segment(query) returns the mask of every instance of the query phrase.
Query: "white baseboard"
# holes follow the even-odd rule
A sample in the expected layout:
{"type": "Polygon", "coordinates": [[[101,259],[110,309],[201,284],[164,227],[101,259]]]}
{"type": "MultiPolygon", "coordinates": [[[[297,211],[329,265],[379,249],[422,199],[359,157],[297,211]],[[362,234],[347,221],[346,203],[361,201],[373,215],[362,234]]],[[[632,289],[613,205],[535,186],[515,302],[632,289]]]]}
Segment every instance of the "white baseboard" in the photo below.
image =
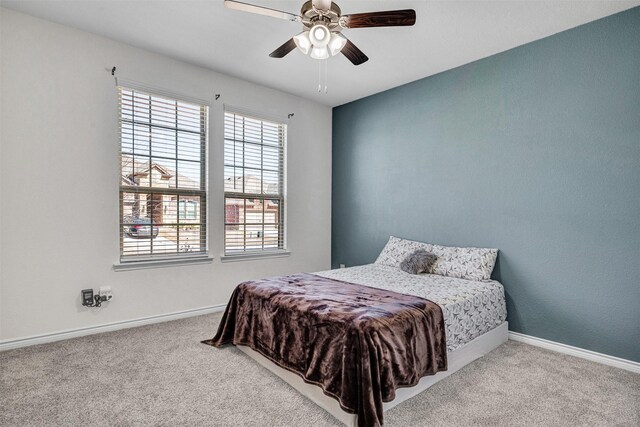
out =
{"type": "Polygon", "coordinates": [[[73,338],[100,333],[135,327],[190,317],[224,311],[226,304],[217,305],[182,311],[112,323],[56,332],[52,333],[20,338],[0,341],[0,351],[4,351],[22,347],[53,342],[73,338]]]}
{"type": "Polygon", "coordinates": [[[570,355],[603,364],[630,371],[636,373],[640,373],[640,363],[588,350],[560,343],[515,332],[509,331],[509,339],[515,341],[522,342],[531,345],[536,346],[561,353],[570,355]]]}

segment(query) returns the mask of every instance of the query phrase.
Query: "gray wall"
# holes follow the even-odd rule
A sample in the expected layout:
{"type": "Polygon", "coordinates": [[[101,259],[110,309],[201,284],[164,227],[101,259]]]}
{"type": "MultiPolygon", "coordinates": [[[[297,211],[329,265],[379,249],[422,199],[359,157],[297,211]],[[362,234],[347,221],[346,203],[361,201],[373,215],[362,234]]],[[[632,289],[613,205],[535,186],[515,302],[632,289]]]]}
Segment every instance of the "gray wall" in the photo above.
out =
{"type": "Polygon", "coordinates": [[[505,285],[511,330],[640,362],[640,85],[640,7],[628,11],[334,109],[333,114],[333,156],[332,265],[372,263],[390,235],[447,245],[493,247],[501,249],[493,277],[505,285]]]}

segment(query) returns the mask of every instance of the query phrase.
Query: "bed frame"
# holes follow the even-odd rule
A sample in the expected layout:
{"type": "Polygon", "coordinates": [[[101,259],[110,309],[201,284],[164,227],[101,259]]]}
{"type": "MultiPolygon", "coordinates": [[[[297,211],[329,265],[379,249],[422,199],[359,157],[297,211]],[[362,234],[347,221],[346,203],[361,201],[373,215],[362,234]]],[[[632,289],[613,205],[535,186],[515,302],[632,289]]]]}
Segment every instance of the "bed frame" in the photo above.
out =
{"type": "MultiPolygon", "coordinates": [[[[506,321],[492,330],[476,338],[448,354],[448,370],[440,372],[434,375],[423,377],[416,386],[397,389],[394,401],[382,403],[385,412],[402,402],[415,396],[475,360],[485,355],[508,340],[508,323],[506,321]]],[[[238,345],[237,348],[279,377],[341,422],[350,427],[357,426],[357,419],[355,414],[345,412],[340,406],[337,400],[324,394],[323,390],[317,385],[306,383],[299,375],[280,367],[249,347],[238,345]]]]}

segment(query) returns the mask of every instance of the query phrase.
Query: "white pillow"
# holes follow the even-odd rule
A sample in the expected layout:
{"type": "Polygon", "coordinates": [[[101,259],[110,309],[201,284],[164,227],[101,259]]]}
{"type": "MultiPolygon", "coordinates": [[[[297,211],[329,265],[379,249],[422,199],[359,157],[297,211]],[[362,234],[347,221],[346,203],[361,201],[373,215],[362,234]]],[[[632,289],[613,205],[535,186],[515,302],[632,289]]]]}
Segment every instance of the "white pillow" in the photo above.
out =
{"type": "Polygon", "coordinates": [[[437,259],[428,273],[471,280],[482,281],[489,280],[497,259],[498,249],[480,248],[466,247],[468,248],[451,247],[436,245],[403,239],[391,236],[375,263],[399,268],[401,263],[405,258],[416,250],[423,249],[436,255],[437,259]]]}
{"type": "Polygon", "coordinates": [[[402,261],[410,254],[419,249],[423,249],[428,252],[432,252],[432,245],[415,241],[403,239],[394,236],[390,236],[389,240],[383,249],[375,262],[375,263],[399,268],[402,261]]]}

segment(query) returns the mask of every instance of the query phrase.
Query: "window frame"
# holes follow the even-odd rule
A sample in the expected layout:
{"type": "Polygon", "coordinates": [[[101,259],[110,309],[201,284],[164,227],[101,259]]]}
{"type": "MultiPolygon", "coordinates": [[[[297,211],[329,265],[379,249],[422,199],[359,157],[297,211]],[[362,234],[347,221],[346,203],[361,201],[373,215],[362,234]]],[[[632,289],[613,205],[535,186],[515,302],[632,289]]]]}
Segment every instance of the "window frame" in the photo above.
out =
{"type": "MultiPolygon", "coordinates": [[[[287,244],[287,168],[288,119],[272,116],[235,107],[224,105],[222,117],[223,127],[222,131],[223,137],[223,155],[222,164],[223,170],[229,167],[236,168],[240,166],[226,164],[225,151],[227,147],[226,121],[229,114],[262,122],[276,123],[281,130],[282,138],[278,147],[279,159],[278,194],[249,193],[240,191],[228,191],[224,188],[225,180],[225,175],[223,171],[223,237],[222,241],[223,249],[221,256],[221,261],[236,261],[265,258],[276,258],[290,255],[287,244]],[[234,251],[227,251],[227,227],[236,223],[227,223],[228,208],[233,205],[227,205],[227,198],[245,200],[244,210],[246,215],[246,201],[250,199],[268,200],[279,199],[278,222],[279,227],[277,248],[264,248],[264,232],[262,235],[263,241],[261,249],[246,250],[246,228],[244,250],[234,251]]],[[[259,171],[264,171],[264,160],[262,160],[259,171]]],[[[247,226],[246,217],[245,222],[237,224],[247,226]]],[[[258,145],[255,141],[249,143],[258,145]]],[[[263,227],[264,223],[264,209],[263,211],[263,227]]],[[[263,141],[258,144],[265,145],[263,141]]],[[[247,142],[242,140],[243,145],[247,142]]]]}
{"type": "MultiPolygon", "coordinates": [[[[210,102],[133,82],[120,80],[116,82],[118,109],[117,113],[118,123],[118,152],[120,173],[118,190],[119,208],[118,220],[119,246],[119,264],[114,264],[114,271],[123,270],[160,267],[207,262],[213,261],[209,254],[209,227],[208,206],[210,198],[208,178],[209,172],[208,163],[210,119],[210,102]],[[151,183],[146,187],[123,184],[122,175],[122,168],[123,156],[128,154],[123,152],[122,134],[123,130],[122,95],[122,90],[149,96],[162,98],[175,103],[188,103],[198,107],[200,119],[199,131],[192,133],[200,135],[199,141],[200,153],[199,160],[192,162],[200,166],[199,176],[200,184],[199,188],[171,188],[153,187],[151,183]],[[199,245],[202,249],[194,253],[187,251],[180,253],[180,240],[176,243],[178,251],[174,253],[166,253],[135,255],[124,255],[124,193],[144,194],[151,195],[152,199],[156,195],[177,197],[175,222],[167,225],[179,228],[181,224],[180,196],[195,196],[200,198],[199,207],[200,220],[196,225],[200,228],[199,235],[199,245]]],[[[150,119],[148,126],[150,133],[152,128],[168,128],[163,125],[153,125],[150,119]]],[[[148,157],[151,166],[153,148],[150,144],[150,151],[148,157]]],[[[168,159],[176,162],[180,161],[177,150],[174,158],[168,159]]],[[[183,132],[176,123],[175,132],[183,132]]],[[[166,225],[162,223],[159,227],[166,225]]]]}

